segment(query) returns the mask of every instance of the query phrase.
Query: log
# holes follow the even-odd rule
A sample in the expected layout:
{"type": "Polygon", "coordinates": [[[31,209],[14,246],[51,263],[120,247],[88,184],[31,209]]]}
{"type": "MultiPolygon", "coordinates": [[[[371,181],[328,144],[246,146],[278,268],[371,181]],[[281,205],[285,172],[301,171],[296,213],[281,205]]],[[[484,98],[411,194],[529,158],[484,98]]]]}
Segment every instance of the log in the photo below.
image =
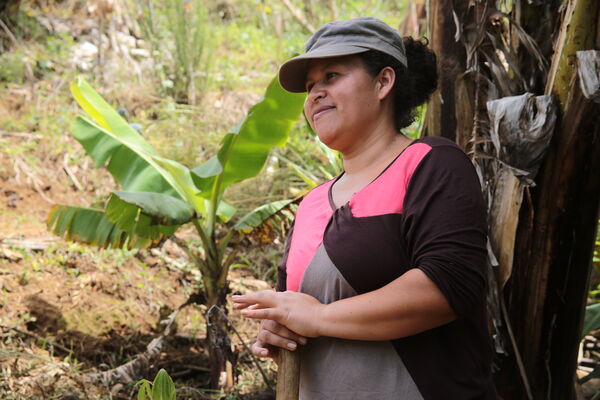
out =
{"type": "Polygon", "coordinates": [[[300,354],[298,350],[292,352],[281,348],[280,353],[280,361],[278,371],[276,394],[276,400],[298,400],[299,390],[300,364],[300,354]]]}

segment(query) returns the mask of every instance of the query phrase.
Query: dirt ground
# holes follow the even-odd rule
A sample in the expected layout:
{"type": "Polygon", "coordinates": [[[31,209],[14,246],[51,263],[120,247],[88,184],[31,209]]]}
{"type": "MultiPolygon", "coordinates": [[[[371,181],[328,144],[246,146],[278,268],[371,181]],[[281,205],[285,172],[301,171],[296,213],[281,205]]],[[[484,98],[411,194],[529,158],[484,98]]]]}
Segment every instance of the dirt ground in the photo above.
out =
{"type": "MultiPolygon", "coordinates": [[[[0,152],[0,399],[129,399],[134,393],[132,387],[138,377],[127,383],[119,383],[106,387],[90,378],[90,374],[115,368],[144,352],[151,340],[161,334],[163,327],[158,323],[186,301],[198,283],[197,274],[182,269],[186,264],[185,254],[169,240],[160,249],[136,251],[100,250],[66,242],[57,238],[46,230],[45,221],[54,204],[88,205],[113,183],[110,176],[88,164],[68,164],[60,157],[48,157],[44,152],[44,140],[36,136],[0,136],[0,145],[16,149],[28,143],[35,148],[27,153],[9,155],[0,152]],[[35,164],[27,163],[27,154],[39,157],[35,164]]],[[[165,368],[175,380],[178,387],[178,398],[221,398],[223,394],[206,391],[208,367],[204,350],[205,324],[202,305],[192,304],[180,312],[158,360],[148,369],[146,378],[151,380],[158,369],[165,368]]],[[[240,338],[233,338],[239,358],[237,383],[229,398],[270,398],[269,393],[240,338]]],[[[254,278],[248,271],[237,269],[229,274],[233,293],[269,288],[269,283],[254,278]]],[[[230,311],[229,315],[245,342],[249,343],[257,328],[254,322],[239,319],[239,314],[230,311]]],[[[263,362],[262,366],[272,379],[275,370],[271,362],[263,362]]]]}

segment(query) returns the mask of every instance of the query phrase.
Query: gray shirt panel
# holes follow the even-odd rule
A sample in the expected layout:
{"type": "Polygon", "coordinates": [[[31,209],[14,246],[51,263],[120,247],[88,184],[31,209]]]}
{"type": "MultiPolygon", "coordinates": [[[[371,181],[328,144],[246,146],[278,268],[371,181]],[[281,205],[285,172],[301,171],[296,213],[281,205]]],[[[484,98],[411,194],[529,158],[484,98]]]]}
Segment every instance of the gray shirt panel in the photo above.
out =
{"type": "MultiPolygon", "coordinates": [[[[300,400],[358,400],[367,399],[390,400],[422,400],[423,398],[403,362],[390,341],[364,341],[350,340],[327,337],[321,337],[311,340],[301,351],[300,400]]],[[[299,290],[315,297],[325,304],[356,295],[356,291],[351,287],[332,262],[322,243],[303,276],[299,290]]]]}

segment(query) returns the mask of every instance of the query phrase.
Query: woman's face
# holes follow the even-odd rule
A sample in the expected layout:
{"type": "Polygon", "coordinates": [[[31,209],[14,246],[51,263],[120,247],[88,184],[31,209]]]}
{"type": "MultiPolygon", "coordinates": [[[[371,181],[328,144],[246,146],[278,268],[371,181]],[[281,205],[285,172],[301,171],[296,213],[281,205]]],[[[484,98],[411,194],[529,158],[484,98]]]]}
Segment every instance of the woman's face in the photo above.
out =
{"type": "Polygon", "coordinates": [[[335,58],[317,59],[309,62],[306,83],[306,87],[308,95],[304,107],[305,114],[311,126],[324,144],[343,153],[350,151],[360,143],[376,125],[381,116],[380,97],[381,87],[377,83],[377,79],[369,74],[364,67],[361,59],[356,56],[344,56],[335,58]]]}

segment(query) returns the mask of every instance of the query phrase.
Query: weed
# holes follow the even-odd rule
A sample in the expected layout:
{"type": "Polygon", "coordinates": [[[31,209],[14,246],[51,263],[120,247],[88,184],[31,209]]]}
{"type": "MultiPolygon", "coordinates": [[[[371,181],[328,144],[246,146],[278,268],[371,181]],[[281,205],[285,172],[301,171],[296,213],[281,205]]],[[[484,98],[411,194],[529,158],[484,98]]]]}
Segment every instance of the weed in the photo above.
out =
{"type": "Polygon", "coordinates": [[[203,92],[209,77],[210,65],[210,43],[204,4],[199,0],[170,0],[158,2],[151,0],[137,0],[136,4],[138,8],[138,20],[143,31],[151,46],[151,54],[154,60],[154,67],[165,95],[174,97],[177,101],[195,104],[203,92]]]}
{"type": "Polygon", "coordinates": [[[138,393],[138,400],[175,400],[176,396],[176,391],[175,386],[171,378],[165,370],[161,369],[157,374],[153,382],[143,379],[137,382],[136,386],[139,386],[138,393]]]}
{"type": "Polygon", "coordinates": [[[27,269],[22,269],[21,272],[18,277],[18,281],[19,285],[24,286],[28,284],[29,282],[29,270],[27,269]]]}

